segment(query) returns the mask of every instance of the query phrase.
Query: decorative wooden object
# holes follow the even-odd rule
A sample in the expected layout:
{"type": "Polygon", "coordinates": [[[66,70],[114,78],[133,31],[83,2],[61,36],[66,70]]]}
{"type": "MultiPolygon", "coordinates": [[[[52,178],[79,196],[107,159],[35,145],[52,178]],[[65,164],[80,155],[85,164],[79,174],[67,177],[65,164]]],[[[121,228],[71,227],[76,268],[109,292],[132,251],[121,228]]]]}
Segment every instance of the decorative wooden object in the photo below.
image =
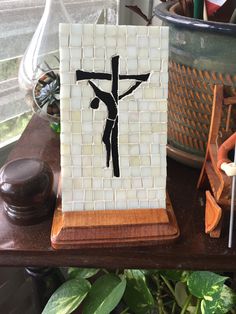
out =
{"type": "Polygon", "coordinates": [[[215,198],[211,195],[210,191],[206,191],[206,198],[205,217],[205,232],[211,236],[211,237],[216,238],[220,237],[222,220],[221,221],[222,215],[222,210],[215,200],[215,198]]]}
{"type": "Polygon", "coordinates": [[[83,247],[102,247],[125,246],[131,245],[134,246],[171,242],[177,239],[180,233],[170,200],[167,197],[167,209],[157,209],[117,210],[83,211],[85,212],[62,212],[61,207],[61,198],[59,195],[57,207],[54,214],[53,225],[51,235],[51,240],[52,246],[56,249],[73,249],[83,247]]]}
{"type": "Polygon", "coordinates": [[[39,159],[31,158],[21,158],[23,159],[18,159],[8,162],[0,171],[0,195],[4,201],[4,207],[7,217],[13,222],[17,224],[31,224],[38,223],[43,219],[48,216],[50,207],[52,203],[53,172],[47,163],[39,159]]]}
{"type": "Polygon", "coordinates": [[[222,118],[223,106],[227,106],[228,113],[226,123],[226,134],[228,135],[230,128],[230,120],[232,107],[236,102],[235,97],[230,97],[224,98],[224,89],[223,85],[215,85],[214,90],[214,95],[210,128],[205,159],[198,182],[197,187],[201,188],[208,179],[213,195],[208,190],[206,193],[206,197],[205,232],[210,234],[211,237],[220,238],[223,210],[229,209],[231,193],[231,178],[227,176],[224,172],[218,169],[217,164],[217,152],[220,145],[219,140],[220,139],[219,132],[222,118]]]}

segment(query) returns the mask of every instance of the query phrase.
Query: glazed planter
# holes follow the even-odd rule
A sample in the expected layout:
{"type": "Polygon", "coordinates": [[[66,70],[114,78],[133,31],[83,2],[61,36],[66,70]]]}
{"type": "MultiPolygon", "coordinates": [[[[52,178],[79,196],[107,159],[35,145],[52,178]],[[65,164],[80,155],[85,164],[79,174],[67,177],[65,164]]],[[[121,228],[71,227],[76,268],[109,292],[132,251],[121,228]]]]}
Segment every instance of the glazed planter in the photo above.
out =
{"type": "MultiPolygon", "coordinates": [[[[207,22],[182,16],[181,8],[177,2],[169,2],[167,3],[162,3],[156,7],[155,12],[156,16],[162,20],[164,25],[170,26],[169,45],[169,78],[168,101],[168,155],[173,158],[186,164],[196,167],[200,167],[204,158],[210,122],[214,84],[224,84],[229,94],[235,94],[236,90],[236,25],[227,23],[207,22]]],[[[230,127],[235,130],[236,126],[236,115],[235,112],[231,115],[231,120],[230,127]]],[[[222,129],[225,129],[225,117],[222,122],[222,129]]]]}

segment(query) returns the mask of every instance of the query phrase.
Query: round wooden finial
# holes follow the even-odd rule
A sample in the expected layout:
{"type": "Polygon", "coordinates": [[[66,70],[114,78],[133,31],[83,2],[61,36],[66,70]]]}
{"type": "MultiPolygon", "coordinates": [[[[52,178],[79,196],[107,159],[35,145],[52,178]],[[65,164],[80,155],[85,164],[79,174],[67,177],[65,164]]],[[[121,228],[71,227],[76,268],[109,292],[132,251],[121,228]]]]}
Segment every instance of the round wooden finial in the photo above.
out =
{"type": "Polygon", "coordinates": [[[49,214],[51,206],[53,179],[53,174],[51,169],[47,163],[39,159],[29,158],[25,158],[21,159],[18,159],[11,161],[4,165],[0,171],[0,195],[4,202],[4,208],[8,218],[14,223],[27,225],[39,222],[49,214]]]}

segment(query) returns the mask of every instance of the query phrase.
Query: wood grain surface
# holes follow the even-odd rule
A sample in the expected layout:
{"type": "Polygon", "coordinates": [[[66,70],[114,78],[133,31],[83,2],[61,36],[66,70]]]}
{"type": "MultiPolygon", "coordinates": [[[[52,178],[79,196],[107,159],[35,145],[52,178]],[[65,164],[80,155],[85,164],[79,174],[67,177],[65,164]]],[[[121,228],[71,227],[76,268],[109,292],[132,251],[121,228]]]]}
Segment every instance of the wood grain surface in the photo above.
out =
{"type": "Polygon", "coordinates": [[[51,240],[53,248],[58,249],[72,249],[85,247],[87,248],[96,247],[112,247],[148,245],[156,245],[162,243],[171,242],[177,239],[179,235],[179,229],[174,214],[172,206],[168,196],[167,203],[167,209],[160,208],[156,209],[111,210],[65,212],[63,213],[61,209],[61,200],[59,197],[54,216],[51,235],[51,240]]]}

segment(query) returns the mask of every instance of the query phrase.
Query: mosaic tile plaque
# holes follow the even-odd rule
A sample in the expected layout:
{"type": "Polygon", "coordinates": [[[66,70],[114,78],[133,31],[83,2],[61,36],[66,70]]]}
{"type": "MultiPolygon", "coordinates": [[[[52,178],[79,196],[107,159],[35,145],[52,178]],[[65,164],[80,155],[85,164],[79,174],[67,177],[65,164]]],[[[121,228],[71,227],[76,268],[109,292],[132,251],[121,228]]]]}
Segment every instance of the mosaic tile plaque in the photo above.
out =
{"type": "Polygon", "coordinates": [[[62,179],[62,211],[111,210],[166,208],[166,158],[167,124],[168,44],[168,27],[157,27],[100,25],[60,24],[60,66],[61,88],[61,157],[62,179]]]}

